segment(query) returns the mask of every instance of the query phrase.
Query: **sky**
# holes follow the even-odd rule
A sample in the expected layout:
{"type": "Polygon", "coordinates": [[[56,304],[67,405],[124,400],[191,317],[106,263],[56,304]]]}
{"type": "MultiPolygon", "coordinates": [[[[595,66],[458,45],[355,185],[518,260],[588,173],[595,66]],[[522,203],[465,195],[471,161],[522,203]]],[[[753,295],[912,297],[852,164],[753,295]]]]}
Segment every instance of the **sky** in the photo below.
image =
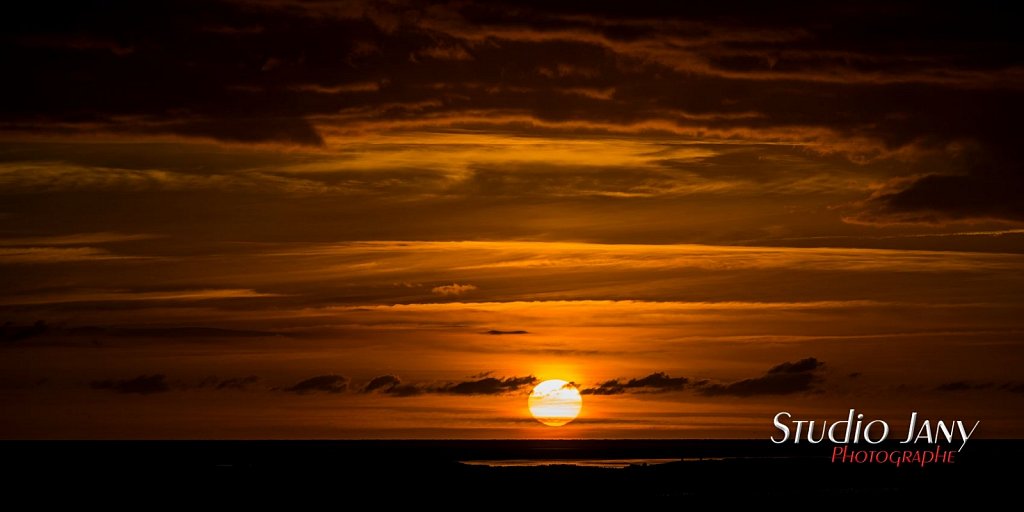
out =
{"type": "Polygon", "coordinates": [[[769,438],[777,411],[808,419],[845,419],[850,407],[903,429],[912,410],[932,419],[980,421],[977,437],[1024,437],[1024,154],[1016,126],[1024,116],[1024,52],[1016,20],[999,1],[956,6],[903,3],[478,2],[221,0],[11,5],[0,23],[0,275],[0,438],[164,439],[173,438],[769,438]],[[580,417],[564,427],[547,427],[530,418],[526,398],[535,384],[548,379],[572,381],[585,400],[580,417]]]}

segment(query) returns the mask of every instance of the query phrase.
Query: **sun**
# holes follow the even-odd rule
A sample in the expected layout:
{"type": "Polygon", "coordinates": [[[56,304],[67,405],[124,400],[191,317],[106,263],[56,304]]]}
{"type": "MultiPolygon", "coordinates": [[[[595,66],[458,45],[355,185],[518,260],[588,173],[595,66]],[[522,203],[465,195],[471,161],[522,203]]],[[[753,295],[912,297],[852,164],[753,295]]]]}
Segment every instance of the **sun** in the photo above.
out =
{"type": "Polygon", "coordinates": [[[574,420],[580,413],[582,406],[582,397],[576,386],[569,382],[557,379],[543,381],[535,386],[528,400],[528,406],[533,417],[543,424],[549,426],[562,426],[574,420]]]}

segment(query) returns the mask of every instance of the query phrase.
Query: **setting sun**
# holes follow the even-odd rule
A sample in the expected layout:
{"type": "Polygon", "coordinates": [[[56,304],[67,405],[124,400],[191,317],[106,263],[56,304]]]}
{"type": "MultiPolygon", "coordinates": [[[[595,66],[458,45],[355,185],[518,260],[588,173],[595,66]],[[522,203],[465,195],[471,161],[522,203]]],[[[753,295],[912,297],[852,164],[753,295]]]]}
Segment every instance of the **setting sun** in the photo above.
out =
{"type": "Polygon", "coordinates": [[[549,426],[562,426],[574,420],[579,414],[582,407],[582,396],[574,384],[563,380],[554,379],[541,382],[534,388],[528,399],[529,409],[534,418],[543,424],[549,426]]]}

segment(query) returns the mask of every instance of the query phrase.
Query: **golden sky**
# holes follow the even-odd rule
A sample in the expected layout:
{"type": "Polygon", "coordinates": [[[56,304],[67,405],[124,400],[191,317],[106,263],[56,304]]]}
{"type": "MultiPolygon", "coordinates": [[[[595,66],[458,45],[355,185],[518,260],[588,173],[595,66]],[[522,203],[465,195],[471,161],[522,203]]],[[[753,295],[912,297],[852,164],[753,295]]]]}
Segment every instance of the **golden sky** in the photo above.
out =
{"type": "Polygon", "coordinates": [[[1024,255],[1024,181],[1015,123],[1024,116],[1024,68],[1016,29],[1002,13],[982,8],[957,13],[869,2],[855,8],[763,6],[745,10],[639,2],[603,7],[583,3],[238,1],[78,6],[56,13],[29,6],[15,9],[0,38],[8,76],[0,92],[0,438],[498,438],[769,437],[778,410],[809,418],[844,418],[849,407],[898,425],[913,411],[947,419],[981,420],[979,438],[1024,435],[1024,255]],[[571,381],[584,393],[582,415],[565,427],[545,427],[531,418],[526,407],[532,385],[547,378],[571,381]]]}

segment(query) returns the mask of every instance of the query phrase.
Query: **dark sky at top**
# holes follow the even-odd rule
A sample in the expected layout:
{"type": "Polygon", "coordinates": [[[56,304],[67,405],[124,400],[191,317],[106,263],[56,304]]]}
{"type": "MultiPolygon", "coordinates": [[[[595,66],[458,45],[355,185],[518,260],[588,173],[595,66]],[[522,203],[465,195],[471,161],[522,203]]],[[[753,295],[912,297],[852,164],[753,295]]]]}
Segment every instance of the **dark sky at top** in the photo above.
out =
{"type": "Polygon", "coordinates": [[[472,127],[480,117],[492,120],[522,116],[554,124],[573,122],[595,131],[620,131],[658,120],[651,130],[686,134],[717,133],[761,140],[818,142],[826,149],[868,158],[889,152],[940,153],[914,167],[914,181],[877,194],[865,207],[864,218],[928,220],[979,217],[1022,219],[1020,153],[1015,127],[1022,114],[1021,40],[1013,19],[1001,2],[935,6],[924,3],[858,2],[840,6],[822,3],[636,2],[452,2],[240,2],[115,2],[35,3],[14,7],[4,18],[2,49],[7,77],[1,91],[4,132],[38,134],[106,131],[125,135],[168,134],[225,141],[323,146],[326,136],[428,119],[472,127]]]}

